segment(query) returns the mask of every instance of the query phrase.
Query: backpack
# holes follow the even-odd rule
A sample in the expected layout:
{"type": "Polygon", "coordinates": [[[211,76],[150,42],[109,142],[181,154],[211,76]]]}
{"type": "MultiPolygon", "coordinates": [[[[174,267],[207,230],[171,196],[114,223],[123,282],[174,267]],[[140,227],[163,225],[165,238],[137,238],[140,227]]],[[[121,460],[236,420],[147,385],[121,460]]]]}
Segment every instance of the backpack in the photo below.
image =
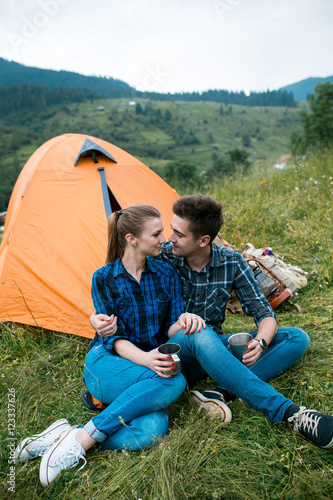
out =
{"type": "MultiPolygon", "coordinates": [[[[285,263],[282,257],[274,253],[270,247],[256,249],[251,243],[247,243],[242,255],[252,269],[255,277],[259,283],[265,296],[270,303],[272,308],[275,309],[283,302],[292,296],[297,295],[298,290],[306,286],[308,281],[308,277],[315,273],[313,271],[309,273],[296,266],[285,263]]],[[[227,307],[231,312],[242,312],[241,306],[234,291],[229,301],[227,307]]],[[[298,304],[294,304],[301,313],[302,311],[298,304]]]]}

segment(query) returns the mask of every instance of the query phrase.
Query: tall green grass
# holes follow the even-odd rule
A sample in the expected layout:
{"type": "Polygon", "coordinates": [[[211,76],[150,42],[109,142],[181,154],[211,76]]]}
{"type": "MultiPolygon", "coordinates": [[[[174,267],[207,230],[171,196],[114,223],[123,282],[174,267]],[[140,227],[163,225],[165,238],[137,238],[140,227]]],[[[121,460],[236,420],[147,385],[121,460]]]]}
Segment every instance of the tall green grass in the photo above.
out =
{"type": "MultiPolygon", "coordinates": [[[[87,453],[88,464],[76,475],[74,469],[64,472],[47,490],[40,485],[38,477],[40,458],[15,468],[15,493],[8,491],[9,464],[8,395],[11,389],[15,389],[15,438],[20,439],[34,432],[39,432],[59,418],[65,417],[73,424],[84,423],[94,415],[81,405],[80,396],[83,391],[83,364],[89,342],[66,334],[61,335],[28,327],[2,323],[0,327],[1,339],[1,467],[0,497],[6,499],[18,498],[41,499],[131,499],[135,500],[214,499],[331,499],[333,489],[333,452],[316,448],[284,425],[272,424],[261,414],[239,401],[232,404],[233,420],[227,427],[206,418],[192,403],[187,390],[171,408],[170,434],[152,449],[133,452],[100,451],[96,446],[87,453]]],[[[292,369],[271,382],[274,387],[296,402],[332,414],[333,374],[332,358],[333,348],[333,308],[332,293],[333,247],[332,199],[333,189],[333,160],[330,151],[299,160],[280,172],[259,164],[249,178],[222,179],[207,189],[211,195],[223,201],[225,213],[224,238],[241,250],[248,241],[257,247],[270,246],[288,262],[297,265],[308,271],[315,271],[306,288],[276,311],[280,324],[303,327],[310,335],[311,344],[306,354],[292,369]],[[300,314],[295,306],[295,301],[304,311],[300,314]]],[[[229,313],[223,331],[232,333],[253,328],[253,320],[229,313]]],[[[213,387],[214,381],[208,380],[199,383],[198,388],[213,387]]]]}

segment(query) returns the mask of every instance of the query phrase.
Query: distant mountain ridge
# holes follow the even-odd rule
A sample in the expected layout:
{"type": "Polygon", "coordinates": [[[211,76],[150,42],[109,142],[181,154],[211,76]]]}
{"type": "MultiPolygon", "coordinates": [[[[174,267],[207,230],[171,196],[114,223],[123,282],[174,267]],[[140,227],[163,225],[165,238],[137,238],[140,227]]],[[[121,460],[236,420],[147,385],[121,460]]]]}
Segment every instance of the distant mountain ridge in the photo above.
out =
{"type": "Polygon", "coordinates": [[[132,97],[146,97],[163,100],[212,101],[230,104],[281,106],[296,106],[294,99],[306,100],[309,93],[312,93],[315,86],[319,81],[333,81],[333,76],[325,78],[311,78],[285,86],[277,90],[257,93],[252,91],[249,97],[243,92],[229,92],[225,90],[210,90],[203,92],[164,93],[140,92],[125,82],[111,77],[86,76],[78,73],[62,70],[58,71],[26,66],[16,62],[0,58],[0,87],[6,87],[26,84],[29,88],[33,85],[44,86],[50,89],[57,87],[68,87],[93,90],[96,94],[111,98],[132,97]]]}
{"type": "Polygon", "coordinates": [[[50,89],[57,87],[70,87],[82,89],[89,89],[98,94],[102,94],[108,97],[130,97],[136,91],[126,83],[118,79],[93,76],[87,76],[72,72],[61,70],[60,71],[35,68],[22,65],[22,64],[0,58],[0,86],[20,85],[25,84],[29,86],[34,85],[44,86],[50,89]]]}
{"type": "Polygon", "coordinates": [[[309,94],[313,93],[315,87],[318,83],[327,82],[333,83],[333,76],[326,77],[311,77],[295,83],[283,87],[279,90],[290,92],[292,92],[296,100],[307,100],[309,95],[309,94]]]}

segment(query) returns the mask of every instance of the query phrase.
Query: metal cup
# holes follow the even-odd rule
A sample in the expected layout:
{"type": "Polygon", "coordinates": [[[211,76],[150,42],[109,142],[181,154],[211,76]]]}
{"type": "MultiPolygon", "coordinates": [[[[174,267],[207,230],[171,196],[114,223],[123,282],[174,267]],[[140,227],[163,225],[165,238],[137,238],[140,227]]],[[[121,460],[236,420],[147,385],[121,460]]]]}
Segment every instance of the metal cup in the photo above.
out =
{"type": "Polygon", "coordinates": [[[171,356],[172,362],[176,363],[175,364],[173,370],[169,370],[163,371],[164,374],[174,376],[181,372],[181,361],[178,355],[181,349],[180,345],[179,345],[175,343],[166,343],[158,347],[158,351],[162,354],[166,354],[171,356]]]}
{"type": "Polygon", "coordinates": [[[249,333],[236,333],[238,334],[231,335],[228,340],[232,354],[240,360],[242,360],[243,355],[247,350],[247,346],[249,343],[253,338],[249,333]]]}

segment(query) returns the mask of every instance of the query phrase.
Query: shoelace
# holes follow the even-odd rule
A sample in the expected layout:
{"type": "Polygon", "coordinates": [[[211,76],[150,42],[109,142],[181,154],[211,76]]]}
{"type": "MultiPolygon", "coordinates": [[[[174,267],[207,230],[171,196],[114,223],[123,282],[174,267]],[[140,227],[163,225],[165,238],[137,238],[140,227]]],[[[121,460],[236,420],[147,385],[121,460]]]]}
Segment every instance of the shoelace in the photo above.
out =
{"type": "Polygon", "coordinates": [[[289,418],[288,419],[289,422],[294,424],[294,431],[302,431],[317,436],[318,426],[321,416],[313,415],[309,412],[318,413],[316,410],[308,409],[305,407],[300,407],[300,410],[289,418]]]}
{"type": "Polygon", "coordinates": [[[36,458],[43,455],[49,448],[51,445],[42,445],[36,448],[27,449],[28,453],[30,454],[32,458],[36,458]]]}
{"type": "Polygon", "coordinates": [[[75,444],[73,450],[68,451],[65,455],[54,462],[54,465],[60,468],[60,471],[64,469],[71,468],[75,466],[79,463],[80,459],[84,459],[84,464],[80,467],[76,473],[80,471],[80,470],[84,468],[87,462],[85,458],[82,454],[78,446],[76,445],[75,444]]]}

